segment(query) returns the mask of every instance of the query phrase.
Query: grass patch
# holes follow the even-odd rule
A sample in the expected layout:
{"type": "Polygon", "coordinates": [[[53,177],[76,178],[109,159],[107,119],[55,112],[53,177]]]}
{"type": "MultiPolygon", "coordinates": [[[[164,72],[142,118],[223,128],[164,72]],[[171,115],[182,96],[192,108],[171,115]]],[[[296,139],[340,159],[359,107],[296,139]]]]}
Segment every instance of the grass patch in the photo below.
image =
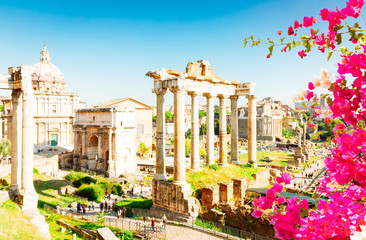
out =
{"type": "Polygon", "coordinates": [[[238,231],[233,232],[229,230],[231,229],[221,228],[216,226],[212,223],[200,219],[196,219],[195,221],[195,225],[199,227],[201,227],[207,229],[211,229],[217,232],[228,233],[228,234],[233,236],[240,237],[240,233],[236,232],[238,231]]]}
{"type": "Polygon", "coordinates": [[[133,199],[123,200],[121,201],[116,204],[118,207],[123,207],[123,206],[131,208],[136,208],[149,209],[152,207],[153,203],[152,199],[136,198],[137,199],[133,199]]]}
{"type": "Polygon", "coordinates": [[[41,240],[45,239],[37,230],[33,224],[29,221],[26,214],[20,210],[19,206],[10,200],[6,200],[0,208],[0,239],[14,240],[23,239],[37,239],[41,240]]]}
{"type": "Polygon", "coordinates": [[[229,166],[214,168],[206,167],[201,169],[200,171],[194,171],[187,173],[187,183],[191,184],[191,188],[195,191],[204,187],[217,184],[227,182],[234,178],[246,178],[254,181],[253,174],[263,170],[265,168],[255,168],[250,165],[239,166],[233,165],[227,165],[229,166]]]}
{"type": "MultiPolygon", "coordinates": [[[[288,164],[284,165],[284,164],[288,162],[288,160],[292,160],[293,158],[293,153],[280,152],[264,151],[257,151],[257,156],[256,154],[257,159],[261,164],[270,165],[278,165],[285,166],[288,164]],[[272,160],[273,161],[269,162],[262,161],[260,160],[265,159],[268,158],[272,160]]],[[[242,164],[244,164],[248,162],[248,153],[244,153],[239,155],[239,159],[242,164]]]]}

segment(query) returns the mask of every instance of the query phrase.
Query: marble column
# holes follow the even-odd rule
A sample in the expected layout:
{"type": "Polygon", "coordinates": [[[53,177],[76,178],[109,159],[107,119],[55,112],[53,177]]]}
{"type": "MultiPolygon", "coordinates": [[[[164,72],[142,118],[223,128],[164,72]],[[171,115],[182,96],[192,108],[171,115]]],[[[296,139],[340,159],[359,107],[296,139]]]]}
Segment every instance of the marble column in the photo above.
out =
{"type": "Polygon", "coordinates": [[[96,158],[96,170],[95,168],[96,172],[99,168],[100,170],[100,162],[104,161],[103,160],[101,156],[102,156],[102,144],[103,130],[101,127],[98,131],[98,154],[96,158]]]}
{"type": "Polygon", "coordinates": [[[112,139],[113,131],[111,128],[109,131],[109,152],[108,167],[107,171],[108,173],[108,177],[114,177],[115,175],[114,167],[113,150],[114,150],[113,143],[112,139]]]}
{"type": "Polygon", "coordinates": [[[303,145],[306,145],[306,122],[304,122],[303,127],[303,145]]]}
{"type": "Polygon", "coordinates": [[[231,163],[236,164],[240,164],[239,160],[238,147],[238,111],[237,102],[239,97],[237,96],[232,96],[230,97],[231,103],[231,153],[230,157],[231,159],[231,163]]]}
{"type": "Polygon", "coordinates": [[[174,94],[174,179],[173,184],[178,185],[186,185],[186,175],[185,177],[186,172],[185,149],[184,123],[184,118],[185,106],[184,99],[185,91],[182,89],[176,88],[178,89],[171,89],[174,94]]]}
{"type": "Polygon", "coordinates": [[[210,94],[206,94],[208,95],[205,95],[207,101],[206,130],[206,164],[209,165],[215,164],[214,153],[214,96],[210,94]]]}
{"type": "Polygon", "coordinates": [[[191,96],[191,169],[194,170],[199,170],[200,167],[199,162],[200,158],[199,153],[199,110],[198,97],[197,93],[192,92],[188,94],[191,96]]]}
{"type": "Polygon", "coordinates": [[[219,141],[220,139],[219,146],[219,165],[222,166],[226,166],[227,164],[227,127],[226,108],[226,103],[227,97],[223,95],[219,95],[219,141]]]}
{"type": "Polygon", "coordinates": [[[82,128],[82,151],[80,159],[80,162],[81,168],[86,168],[87,164],[87,155],[86,146],[87,136],[86,132],[87,134],[87,130],[84,126],[84,128],[82,128]]]}
{"type": "Polygon", "coordinates": [[[257,166],[256,159],[256,96],[254,95],[249,95],[248,97],[247,95],[248,101],[248,162],[253,163],[255,168],[257,166]]]}
{"type": "Polygon", "coordinates": [[[74,128],[74,147],[73,164],[73,169],[76,168],[82,167],[80,166],[78,166],[78,159],[80,159],[80,156],[78,142],[78,129],[76,128],[74,128]]]}
{"type": "Polygon", "coordinates": [[[157,110],[156,123],[156,173],[154,179],[157,180],[166,180],[166,174],[165,153],[165,119],[164,100],[164,96],[166,92],[166,89],[163,90],[155,92],[156,94],[157,103],[157,107],[156,112],[157,110]]]}
{"type": "Polygon", "coordinates": [[[12,133],[10,134],[11,138],[12,147],[11,156],[11,184],[9,189],[12,196],[19,193],[22,186],[21,182],[22,164],[22,92],[19,90],[13,90],[12,93],[12,133]]]}
{"type": "Polygon", "coordinates": [[[34,103],[33,95],[33,91],[31,83],[31,79],[27,79],[22,80],[23,94],[23,103],[22,110],[23,114],[22,125],[23,125],[22,132],[22,183],[20,197],[20,201],[23,210],[37,210],[38,197],[33,184],[33,162],[34,122],[33,101],[34,103]]]}

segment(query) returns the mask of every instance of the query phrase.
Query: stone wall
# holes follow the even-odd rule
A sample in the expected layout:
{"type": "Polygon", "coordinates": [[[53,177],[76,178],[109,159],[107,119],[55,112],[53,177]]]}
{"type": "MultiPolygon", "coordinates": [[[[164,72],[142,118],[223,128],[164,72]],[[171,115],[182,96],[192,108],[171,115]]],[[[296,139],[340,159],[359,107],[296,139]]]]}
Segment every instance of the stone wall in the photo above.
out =
{"type": "Polygon", "coordinates": [[[192,192],[191,188],[188,184],[184,186],[174,185],[173,183],[165,181],[161,181],[153,180],[153,184],[152,193],[154,206],[162,207],[163,208],[177,212],[193,216],[198,216],[198,206],[196,203],[196,198],[191,196],[192,192]]]}
{"type": "Polygon", "coordinates": [[[250,188],[261,188],[266,187],[274,182],[276,177],[280,174],[280,171],[276,169],[266,169],[266,170],[259,172],[253,175],[254,179],[254,181],[251,181],[249,185],[250,188]]]}
{"type": "Polygon", "coordinates": [[[97,239],[96,235],[94,235],[78,226],[74,226],[68,223],[64,222],[60,220],[57,220],[57,224],[58,224],[63,227],[67,228],[80,235],[83,239],[90,240],[95,240],[97,239]]]}
{"type": "Polygon", "coordinates": [[[207,209],[211,209],[214,203],[218,203],[219,201],[219,187],[217,186],[210,186],[201,189],[202,193],[202,197],[201,200],[203,207],[207,209]]]}
{"type": "Polygon", "coordinates": [[[72,169],[73,167],[73,152],[69,153],[59,154],[58,156],[60,167],[61,168],[68,168],[72,169]]]}

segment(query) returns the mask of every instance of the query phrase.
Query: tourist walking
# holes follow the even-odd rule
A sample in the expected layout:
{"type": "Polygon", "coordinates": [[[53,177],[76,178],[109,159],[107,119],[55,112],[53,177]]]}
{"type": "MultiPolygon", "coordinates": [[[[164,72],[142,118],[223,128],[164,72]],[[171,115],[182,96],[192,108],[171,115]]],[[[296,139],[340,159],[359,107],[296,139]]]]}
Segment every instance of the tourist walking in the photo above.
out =
{"type": "Polygon", "coordinates": [[[102,201],[100,204],[100,213],[104,212],[103,211],[103,208],[104,204],[102,201]]]}
{"type": "Polygon", "coordinates": [[[167,218],[165,213],[162,218],[163,222],[164,228],[166,228],[167,218]]]}
{"type": "Polygon", "coordinates": [[[154,216],[152,219],[152,227],[154,234],[156,229],[155,228],[156,224],[155,226],[156,222],[154,216]]]}
{"type": "Polygon", "coordinates": [[[160,223],[160,232],[164,231],[163,230],[163,220],[161,220],[160,223]]]}
{"type": "Polygon", "coordinates": [[[88,204],[89,211],[91,211],[91,207],[92,203],[90,201],[88,204]]]}
{"type": "Polygon", "coordinates": [[[86,212],[86,205],[84,203],[82,207],[83,213],[84,215],[86,212]]]}
{"type": "Polygon", "coordinates": [[[117,212],[117,219],[120,219],[121,215],[121,210],[120,208],[117,212]]]}
{"type": "Polygon", "coordinates": [[[81,204],[79,202],[77,205],[77,213],[80,213],[81,211],[81,204]]]}
{"type": "Polygon", "coordinates": [[[92,209],[94,212],[95,208],[95,201],[93,199],[92,204],[92,209]]]}

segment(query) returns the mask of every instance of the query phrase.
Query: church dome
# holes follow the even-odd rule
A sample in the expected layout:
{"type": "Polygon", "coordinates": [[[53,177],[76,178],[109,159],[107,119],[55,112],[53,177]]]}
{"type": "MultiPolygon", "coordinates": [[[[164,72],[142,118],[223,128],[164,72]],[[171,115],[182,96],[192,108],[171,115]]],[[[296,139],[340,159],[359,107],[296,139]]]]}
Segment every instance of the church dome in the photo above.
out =
{"type": "Polygon", "coordinates": [[[33,75],[34,86],[35,85],[37,85],[36,90],[47,91],[55,88],[58,89],[58,92],[62,92],[64,87],[65,82],[64,79],[63,75],[59,68],[52,64],[51,61],[50,57],[50,53],[46,48],[46,44],[44,44],[44,49],[39,53],[41,53],[40,62],[39,62],[33,66],[38,67],[33,75]]]}

